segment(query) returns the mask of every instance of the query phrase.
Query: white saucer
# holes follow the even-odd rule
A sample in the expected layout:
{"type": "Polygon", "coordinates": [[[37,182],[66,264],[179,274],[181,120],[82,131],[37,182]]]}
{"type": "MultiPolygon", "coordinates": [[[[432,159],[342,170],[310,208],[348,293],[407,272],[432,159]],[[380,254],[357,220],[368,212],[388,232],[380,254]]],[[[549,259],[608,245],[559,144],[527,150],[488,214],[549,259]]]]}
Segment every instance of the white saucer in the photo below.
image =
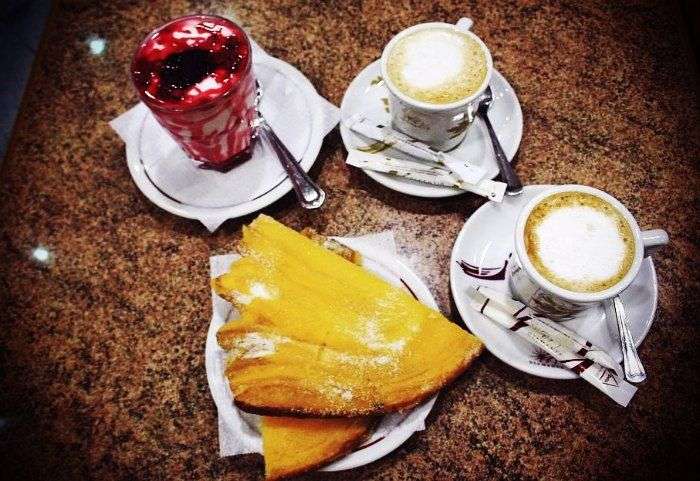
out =
{"type": "MultiPolygon", "coordinates": [[[[463,261],[492,274],[504,266],[514,248],[513,241],[516,219],[520,211],[530,199],[549,186],[527,186],[522,194],[514,197],[506,196],[501,204],[488,202],[470,216],[458,236],[452,251],[450,263],[450,280],[452,295],[458,310],[467,327],[482,340],[489,351],[504,362],[524,372],[542,377],[556,379],[573,379],[579,377],[571,371],[558,365],[551,357],[528,342],[504,329],[471,308],[465,293],[469,285],[484,285],[509,293],[507,278],[484,280],[465,273],[458,263],[463,261]]],[[[637,346],[644,340],[652,324],[657,304],[657,280],[652,260],[649,256],[644,259],[639,275],[621,295],[631,323],[630,330],[637,346]]],[[[584,312],[564,324],[608,352],[619,363],[622,359],[615,320],[607,320],[602,307],[595,307],[584,312]]]]}
{"type": "MultiPolygon", "coordinates": [[[[425,419],[433,408],[437,395],[407,413],[397,413],[385,416],[373,433],[364,443],[349,454],[324,467],[321,471],[338,471],[358,467],[372,462],[388,454],[400,446],[416,431],[423,429],[425,419]]],[[[416,299],[428,306],[438,310],[436,302],[430,291],[414,271],[401,262],[397,257],[388,255],[385,250],[353,245],[351,246],[362,253],[364,267],[392,284],[407,289],[416,299]]],[[[242,413],[233,403],[233,399],[229,389],[218,389],[220,383],[225,382],[224,369],[224,353],[217,344],[216,333],[224,323],[214,315],[208,331],[205,352],[205,363],[210,390],[221,418],[230,426],[239,426],[243,420],[247,420],[251,415],[242,413]]],[[[229,318],[236,318],[238,314],[233,310],[229,318]]],[[[255,435],[259,437],[257,430],[248,423],[255,435]]]]}
{"type": "MultiPolygon", "coordinates": [[[[259,210],[272,203],[291,190],[291,184],[276,158],[264,146],[256,145],[251,158],[225,173],[199,168],[186,155],[155,120],[149,110],[143,107],[140,119],[135,119],[139,127],[140,141],[127,145],[127,161],[131,175],[141,191],[158,206],[176,215],[200,220],[212,231],[227,219],[239,217],[259,210]]],[[[266,118],[306,171],[310,169],[317,157],[323,139],[329,128],[328,111],[310,81],[296,69],[287,63],[263,53],[255,56],[254,67],[256,77],[263,87],[261,109],[266,118]]]]}
{"type": "MultiPolygon", "coordinates": [[[[379,59],[366,67],[354,78],[346,91],[341,104],[341,118],[340,131],[344,145],[348,150],[369,145],[373,142],[363,138],[346,127],[345,122],[356,114],[361,113],[378,122],[386,125],[390,124],[390,114],[388,110],[388,91],[381,77],[379,59]]],[[[490,85],[493,91],[493,102],[489,110],[489,117],[508,158],[511,162],[521,142],[523,128],[523,117],[519,101],[513,89],[507,81],[498,71],[494,70],[490,85]]],[[[486,127],[481,119],[477,119],[468,132],[463,142],[449,153],[457,157],[471,160],[476,165],[487,167],[489,179],[498,176],[498,169],[486,127]]],[[[448,197],[462,194],[466,191],[454,188],[435,186],[377,172],[365,170],[368,175],[381,184],[391,189],[414,196],[434,198],[448,197]]],[[[390,148],[387,152],[393,157],[404,158],[405,155],[390,148]]]]}

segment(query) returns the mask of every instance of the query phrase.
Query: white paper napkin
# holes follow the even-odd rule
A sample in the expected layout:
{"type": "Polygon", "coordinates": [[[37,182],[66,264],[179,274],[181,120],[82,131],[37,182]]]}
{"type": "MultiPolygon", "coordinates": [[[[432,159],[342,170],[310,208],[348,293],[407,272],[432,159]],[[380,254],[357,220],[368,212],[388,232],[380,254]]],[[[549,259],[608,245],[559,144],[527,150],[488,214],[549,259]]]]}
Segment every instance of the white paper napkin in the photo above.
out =
{"type": "MultiPolygon", "coordinates": [[[[219,411],[218,416],[219,438],[220,457],[237,454],[254,453],[262,453],[262,444],[260,436],[251,426],[243,417],[243,413],[232,406],[231,416],[227,416],[228,423],[219,411]]],[[[211,324],[219,327],[230,319],[238,317],[236,312],[229,303],[220,297],[212,289],[212,317],[211,324]]],[[[210,279],[215,278],[227,272],[232,262],[241,257],[237,254],[210,256],[210,279]]],[[[210,377],[210,388],[215,399],[223,399],[233,401],[227,381],[223,375],[222,371],[210,377]]],[[[216,362],[224,367],[226,353],[216,345],[212,352],[206,353],[217,358],[216,362]]],[[[210,365],[208,358],[206,366],[210,365]]],[[[249,418],[249,422],[255,418],[249,418]]]]}
{"type": "MultiPolygon", "coordinates": [[[[232,407],[225,420],[221,412],[218,413],[219,438],[220,457],[249,453],[262,453],[262,445],[260,435],[249,425],[257,423],[257,416],[251,415],[232,407]]],[[[375,253],[379,251],[387,256],[396,257],[397,253],[394,235],[390,230],[358,237],[333,237],[339,242],[357,251],[370,250],[375,253]]],[[[428,413],[423,409],[417,409],[405,415],[398,413],[385,417],[371,438],[379,438],[396,429],[407,430],[411,432],[425,430],[424,420],[428,413]]],[[[218,326],[230,319],[238,317],[234,310],[231,316],[231,305],[217,295],[212,291],[213,316],[211,322],[213,326],[218,326]]],[[[212,279],[226,272],[232,262],[239,258],[238,254],[210,256],[210,275],[212,279]]],[[[210,379],[210,385],[214,399],[232,399],[226,379],[221,374],[220,379],[210,379]]],[[[219,356],[220,362],[224,361],[225,353],[217,345],[211,354],[219,356]]]]}
{"type": "MultiPolygon", "coordinates": [[[[266,146],[256,143],[253,157],[224,173],[200,168],[186,156],[166,130],[160,126],[144,104],[140,103],[111,121],[110,125],[127,145],[127,160],[131,163],[142,163],[150,181],[165,195],[185,205],[208,210],[205,214],[197,217],[212,233],[229,217],[222,208],[241,204],[263,195],[286,178],[286,174],[274,155],[266,146]]],[[[264,89],[260,108],[266,119],[294,156],[300,159],[306,150],[312,137],[319,134],[313,131],[312,113],[318,110],[322,111],[321,136],[327,135],[339,121],[339,109],[319,95],[314,96],[319,106],[310,109],[305,93],[270,62],[271,57],[256,43],[251,40],[253,52],[255,74],[264,89]]]]}

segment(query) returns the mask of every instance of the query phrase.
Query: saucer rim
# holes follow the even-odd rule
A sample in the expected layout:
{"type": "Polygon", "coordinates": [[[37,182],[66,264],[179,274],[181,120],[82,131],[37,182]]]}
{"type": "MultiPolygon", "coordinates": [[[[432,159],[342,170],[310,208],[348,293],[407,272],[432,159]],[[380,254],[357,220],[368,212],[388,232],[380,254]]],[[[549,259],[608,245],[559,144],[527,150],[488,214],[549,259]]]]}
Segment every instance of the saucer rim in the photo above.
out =
{"type": "MultiPolygon", "coordinates": [[[[484,203],[469,216],[460,230],[453,245],[450,257],[450,293],[464,326],[471,332],[475,333],[473,326],[475,322],[474,310],[464,301],[460,300],[456,292],[457,277],[459,273],[456,262],[458,248],[468,236],[468,231],[472,229],[476,222],[474,218],[475,214],[490,205],[490,203],[484,203]]],[[[499,351],[484,340],[482,340],[487,350],[502,362],[522,372],[542,378],[564,380],[576,379],[580,377],[569,370],[560,367],[536,365],[521,361],[516,358],[515,362],[508,352],[499,351]]],[[[658,304],[658,280],[653,258],[649,256],[650,276],[650,282],[653,288],[653,294],[650,307],[650,315],[644,321],[643,328],[639,336],[634,339],[635,346],[639,347],[646,338],[655,321],[658,304]]],[[[534,190],[543,191],[557,185],[547,184],[526,185],[525,190],[534,190]]]]}
{"type": "MultiPolygon", "coordinates": [[[[376,172],[366,169],[360,169],[381,185],[391,190],[415,197],[424,198],[450,198],[468,193],[468,191],[439,186],[421,185],[421,187],[433,187],[433,192],[416,192],[410,188],[413,184],[406,182],[401,182],[401,187],[405,186],[408,188],[399,188],[386,182],[386,174],[376,172]]],[[[377,59],[364,67],[352,80],[345,91],[340,106],[340,115],[341,119],[339,127],[342,141],[347,152],[352,148],[351,135],[353,135],[343,121],[345,117],[344,113],[349,109],[349,93],[357,88],[358,79],[365,75],[374,68],[381,76],[381,59],[377,59]]],[[[493,74],[488,85],[492,85],[495,78],[502,82],[512,93],[519,121],[512,152],[506,152],[506,156],[511,163],[520,148],[524,130],[524,119],[519,98],[514,88],[502,73],[494,65],[493,74]]],[[[486,132],[486,128],[481,119],[476,118],[477,127],[486,132]]],[[[491,179],[495,179],[499,175],[497,167],[491,179]]],[[[496,161],[492,154],[494,167],[496,165],[496,161]]],[[[497,126],[494,126],[498,135],[499,130],[497,126]]],[[[399,182],[404,179],[398,179],[399,182]]]]}

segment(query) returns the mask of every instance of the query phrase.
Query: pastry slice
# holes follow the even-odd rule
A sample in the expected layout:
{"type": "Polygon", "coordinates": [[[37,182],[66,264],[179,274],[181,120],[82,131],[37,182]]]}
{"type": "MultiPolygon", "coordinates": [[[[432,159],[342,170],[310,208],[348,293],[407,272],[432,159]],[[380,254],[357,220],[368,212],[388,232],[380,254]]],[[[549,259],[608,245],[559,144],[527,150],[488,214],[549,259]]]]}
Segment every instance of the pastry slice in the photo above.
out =
{"type": "Polygon", "coordinates": [[[238,308],[242,318],[225,324],[217,334],[219,343],[229,354],[226,372],[237,405],[243,410],[264,415],[322,417],[334,416],[351,417],[382,414],[413,407],[436,392],[464,371],[483,349],[480,341],[449,321],[438,312],[423,305],[402,289],[394,286],[306,237],[261,214],[244,232],[238,249],[243,257],[232,265],[228,273],[213,280],[215,291],[238,308]]]}
{"type": "MultiPolygon", "coordinates": [[[[259,428],[263,442],[266,480],[274,480],[289,477],[313,470],[325,465],[345,455],[362,442],[371,432],[375,419],[369,417],[351,418],[299,418],[262,416],[259,428]]],[[[355,263],[361,263],[360,254],[309,229],[305,229],[302,233],[315,242],[355,263]]]]}
{"type": "Polygon", "coordinates": [[[353,418],[301,418],[264,416],[261,423],[266,479],[275,480],[303,473],[323,466],[344,455],[366,438],[375,422],[369,417],[353,418]]]}
{"type": "MultiPolygon", "coordinates": [[[[370,434],[375,423],[374,418],[367,417],[353,418],[299,418],[262,416],[260,420],[259,429],[262,437],[266,479],[273,480],[290,477],[319,468],[345,455],[358,445],[370,434]]],[[[304,229],[303,234],[320,245],[357,264],[361,263],[361,254],[321,235],[310,229],[304,229]]]]}

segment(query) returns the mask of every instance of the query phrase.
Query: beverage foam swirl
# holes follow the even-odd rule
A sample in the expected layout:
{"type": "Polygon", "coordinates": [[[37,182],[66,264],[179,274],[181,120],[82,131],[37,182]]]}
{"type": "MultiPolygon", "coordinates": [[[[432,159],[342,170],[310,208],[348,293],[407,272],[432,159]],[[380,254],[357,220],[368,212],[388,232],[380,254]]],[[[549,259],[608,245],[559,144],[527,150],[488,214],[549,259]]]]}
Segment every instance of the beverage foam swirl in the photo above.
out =
{"type": "Polygon", "coordinates": [[[524,235],[527,254],[538,272],[555,285],[574,292],[598,292],[616,285],[628,272],[634,259],[635,249],[634,236],[626,219],[612,204],[592,194],[580,192],[563,192],[546,197],[532,210],[526,222],[524,235]]]}
{"type": "Polygon", "coordinates": [[[404,94],[417,100],[437,104],[454,102],[471,95],[480,87],[487,73],[486,55],[479,43],[470,36],[451,28],[436,27],[417,31],[401,38],[391,50],[387,63],[388,74],[394,85],[404,94]]]}

